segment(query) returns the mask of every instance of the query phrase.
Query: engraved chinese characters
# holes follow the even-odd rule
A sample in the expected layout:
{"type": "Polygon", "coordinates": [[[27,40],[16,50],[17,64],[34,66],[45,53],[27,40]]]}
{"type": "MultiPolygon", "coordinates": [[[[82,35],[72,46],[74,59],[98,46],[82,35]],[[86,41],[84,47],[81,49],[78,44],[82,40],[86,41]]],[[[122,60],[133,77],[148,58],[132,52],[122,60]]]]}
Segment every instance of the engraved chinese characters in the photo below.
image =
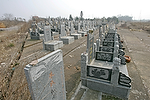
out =
{"type": "Polygon", "coordinates": [[[91,77],[105,80],[110,81],[111,77],[111,71],[113,70],[109,69],[101,68],[97,68],[93,66],[87,66],[87,76],[91,77]]]}
{"type": "Polygon", "coordinates": [[[61,50],[57,50],[39,59],[38,58],[38,62],[35,66],[29,65],[31,64],[26,65],[25,70],[24,68],[26,76],[30,92],[33,100],[66,100],[65,80],[64,75],[64,70],[63,63],[62,52],[61,50]]]}

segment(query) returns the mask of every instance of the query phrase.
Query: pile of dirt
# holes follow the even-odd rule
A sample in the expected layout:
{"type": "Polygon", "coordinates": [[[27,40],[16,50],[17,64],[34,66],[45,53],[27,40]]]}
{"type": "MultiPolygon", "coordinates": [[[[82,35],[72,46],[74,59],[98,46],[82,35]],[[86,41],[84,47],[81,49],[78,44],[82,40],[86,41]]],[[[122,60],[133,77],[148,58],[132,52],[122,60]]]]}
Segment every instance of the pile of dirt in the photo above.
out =
{"type": "Polygon", "coordinates": [[[135,29],[147,31],[149,34],[150,32],[150,22],[131,22],[129,28],[133,30],[135,30],[135,29]]]}
{"type": "Polygon", "coordinates": [[[0,22],[0,28],[6,28],[6,26],[4,25],[5,24],[0,22]]]}

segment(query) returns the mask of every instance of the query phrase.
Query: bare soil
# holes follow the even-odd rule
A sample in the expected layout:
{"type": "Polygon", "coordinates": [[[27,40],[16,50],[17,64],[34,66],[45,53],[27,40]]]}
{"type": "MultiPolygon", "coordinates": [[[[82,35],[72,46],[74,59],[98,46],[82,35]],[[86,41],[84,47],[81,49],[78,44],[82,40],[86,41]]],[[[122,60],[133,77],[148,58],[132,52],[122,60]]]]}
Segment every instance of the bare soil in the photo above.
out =
{"type": "MultiPolygon", "coordinates": [[[[27,32],[26,34],[27,30],[25,33],[25,29],[27,28],[27,23],[21,22],[23,23],[19,22],[14,26],[12,26],[16,28],[12,28],[11,26],[10,30],[8,27],[8,30],[4,31],[0,31],[0,100],[5,100],[9,91],[8,91],[13,74],[15,70],[15,68],[18,64],[19,66],[18,60],[20,59],[22,51],[22,46],[24,45],[26,37],[27,37],[27,32]],[[22,32],[24,33],[19,33],[22,32]],[[23,29],[22,27],[23,25],[23,29]],[[24,27],[25,25],[26,27],[24,27]]],[[[10,24],[12,24],[11,22],[10,24]]]]}

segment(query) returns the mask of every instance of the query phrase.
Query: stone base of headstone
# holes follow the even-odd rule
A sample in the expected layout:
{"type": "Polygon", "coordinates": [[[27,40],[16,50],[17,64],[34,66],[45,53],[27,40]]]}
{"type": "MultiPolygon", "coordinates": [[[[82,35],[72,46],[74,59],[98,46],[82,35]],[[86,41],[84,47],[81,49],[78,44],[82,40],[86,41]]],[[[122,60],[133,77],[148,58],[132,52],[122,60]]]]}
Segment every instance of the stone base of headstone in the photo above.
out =
{"type": "Polygon", "coordinates": [[[78,31],[78,33],[79,35],[80,33],[83,38],[86,34],[87,36],[87,32],[82,31],[78,31]]]}
{"type": "Polygon", "coordinates": [[[54,51],[62,47],[63,47],[63,42],[61,41],[49,41],[44,43],[45,47],[45,50],[52,51],[54,51]]]}
{"type": "Polygon", "coordinates": [[[113,85],[109,83],[96,80],[92,79],[87,79],[87,87],[94,90],[99,91],[104,93],[113,95],[124,99],[128,99],[128,98],[131,88],[126,88],[122,86],[117,85],[119,86],[113,86],[113,85]]]}
{"type": "Polygon", "coordinates": [[[64,36],[59,39],[64,42],[62,43],[64,44],[70,44],[74,42],[74,37],[72,36],[64,36]]]}
{"type": "Polygon", "coordinates": [[[40,40],[40,36],[30,36],[32,40],[40,40]]]}
{"type": "Polygon", "coordinates": [[[44,39],[44,34],[40,34],[40,38],[41,40],[44,39]]]}
{"type": "Polygon", "coordinates": [[[52,32],[54,36],[57,35],[59,35],[59,32],[52,32]]]}
{"type": "Polygon", "coordinates": [[[75,40],[81,38],[81,34],[77,34],[75,33],[70,35],[75,37],[74,38],[75,40]]]}

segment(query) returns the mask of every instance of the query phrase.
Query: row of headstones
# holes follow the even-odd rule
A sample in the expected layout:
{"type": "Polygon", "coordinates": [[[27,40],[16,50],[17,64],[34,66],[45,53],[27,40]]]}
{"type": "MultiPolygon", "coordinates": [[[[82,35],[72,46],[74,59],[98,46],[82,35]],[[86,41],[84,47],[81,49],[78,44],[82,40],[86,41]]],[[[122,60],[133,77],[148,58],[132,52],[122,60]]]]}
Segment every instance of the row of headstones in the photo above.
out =
{"type": "MultiPolygon", "coordinates": [[[[131,79],[128,75],[128,73],[127,69],[124,54],[125,56],[124,50],[123,52],[122,47],[123,47],[120,41],[120,37],[117,33],[114,26],[112,27],[110,27],[107,33],[102,33],[101,29],[103,28],[101,27],[99,27],[99,37],[96,42],[95,44],[94,41],[94,35],[92,34],[88,34],[87,39],[87,52],[81,54],[81,79],[82,85],[83,85],[91,89],[93,89],[102,92],[117,96],[124,99],[127,99],[129,95],[129,93],[131,89],[131,79]]],[[[103,32],[107,32],[105,31],[107,30],[103,30],[103,32]]],[[[105,29],[106,27],[105,28],[103,27],[105,29]]]]}
{"type": "MultiPolygon", "coordinates": [[[[57,32],[57,34],[60,29],[62,23],[63,24],[65,25],[65,29],[69,31],[69,29],[70,31],[72,27],[76,29],[74,30],[78,30],[79,33],[81,33],[81,31],[86,31],[90,29],[95,29],[97,27],[98,23],[99,22],[93,21],[84,21],[86,20],[82,21],[64,21],[64,22],[60,20],[51,20],[49,19],[45,21],[41,21],[36,24],[35,20],[32,24],[30,32],[31,38],[32,39],[41,39],[40,36],[42,34],[44,34],[44,26],[46,25],[50,25],[51,27],[52,32],[57,32]],[[73,26],[70,25],[73,24],[73,26]]],[[[43,35],[42,36],[43,38],[43,35]]]]}
{"type": "MultiPolygon", "coordinates": [[[[66,92],[65,85],[64,68],[63,59],[62,50],[57,50],[37,60],[33,61],[24,68],[25,73],[28,84],[28,85],[32,99],[33,100],[66,100],[66,92]]],[[[46,26],[44,27],[45,41],[43,42],[45,45],[45,49],[46,47],[46,43],[49,44],[48,42],[50,41],[51,37],[50,26],[46,26]]],[[[62,33],[65,31],[64,27],[66,26],[62,25],[61,26],[61,31],[62,33]]],[[[60,37],[65,37],[64,34],[60,34],[63,35],[60,37]]]]}
{"type": "MultiPolygon", "coordinates": [[[[125,65],[126,63],[125,57],[124,56],[125,54],[123,50],[122,49],[123,46],[120,40],[120,35],[118,34],[117,33],[114,29],[109,29],[108,33],[106,34],[105,35],[103,39],[99,38],[101,39],[97,39],[97,51],[100,51],[100,54],[105,55],[103,54],[104,52],[106,56],[107,52],[108,53],[112,55],[110,60],[109,58],[108,58],[104,56],[103,58],[97,58],[99,56],[96,56],[96,59],[106,60],[106,61],[110,62],[110,61],[112,62],[115,57],[117,57],[121,59],[121,64],[125,65]]],[[[100,37],[103,37],[101,36],[102,34],[100,30],[100,32],[100,37]]],[[[101,27],[100,28],[101,30],[101,27]]]]}
{"type": "MultiPolygon", "coordinates": [[[[64,76],[64,72],[63,57],[62,52],[61,50],[57,50],[37,60],[32,62],[29,64],[24,68],[26,77],[27,79],[29,89],[31,94],[32,100],[66,100],[65,80],[64,76]]],[[[88,33],[87,41],[88,39],[88,48],[93,48],[88,52],[91,52],[94,50],[92,44],[93,46],[94,40],[94,34],[90,35],[88,33]]],[[[51,37],[49,33],[51,33],[50,30],[50,26],[47,26],[43,29],[47,31],[46,32],[47,36],[45,36],[45,42],[48,42],[50,38],[51,37]]],[[[92,29],[89,33],[93,33],[92,29]]],[[[81,68],[83,68],[83,65],[81,65],[81,68]]],[[[81,63],[83,60],[84,59],[81,59],[81,63]]],[[[62,28],[65,26],[61,26],[62,28]]],[[[65,29],[61,30],[64,31],[64,30],[65,29]]],[[[92,57],[92,52],[91,54],[92,57]]],[[[82,73],[81,76],[83,75],[82,73]]],[[[81,64],[83,64],[82,62],[81,64]]],[[[85,59],[84,60],[85,62],[85,59]]]]}
{"type": "MultiPolygon", "coordinates": [[[[63,47],[63,44],[68,44],[73,43],[75,39],[78,39],[84,36],[86,36],[89,29],[87,27],[87,31],[86,28],[83,30],[80,29],[81,26],[79,22],[78,25],[78,29],[76,32],[75,30],[73,22],[69,22],[70,26],[69,25],[70,29],[67,30],[70,30],[70,35],[67,35],[66,30],[66,28],[68,28],[64,23],[60,25],[60,29],[58,29],[59,31],[58,30],[59,37],[59,41],[54,40],[54,33],[52,29],[52,26],[48,24],[43,24],[45,23],[39,24],[40,23],[36,24],[34,21],[32,24],[32,28],[30,30],[30,35],[31,39],[43,39],[43,47],[46,51],[47,50],[53,51],[58,49],[59,48],[63,47]],[[44,25],[46,26],[41,26],[44,25]],[[43,27],[44,29],[41,28],[43,27]],[[33,31],[34,30],[36,31],[33,31]]],[[[92,30],[96,29],[93,26],[92,30]]]]}

